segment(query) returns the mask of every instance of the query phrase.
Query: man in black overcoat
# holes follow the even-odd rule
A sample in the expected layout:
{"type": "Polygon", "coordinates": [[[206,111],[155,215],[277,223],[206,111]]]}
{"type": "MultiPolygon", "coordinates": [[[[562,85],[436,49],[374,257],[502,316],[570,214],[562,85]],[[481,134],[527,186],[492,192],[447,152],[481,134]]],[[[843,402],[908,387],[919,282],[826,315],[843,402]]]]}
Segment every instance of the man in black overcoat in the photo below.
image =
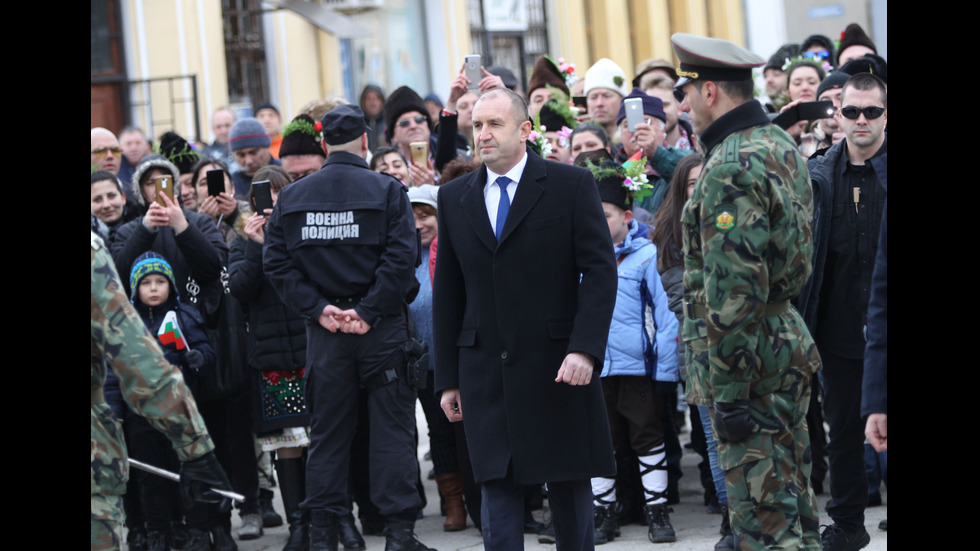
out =
{"type": "Polygon", "coordinates": [[[441,405],[451,421],[466,419],[465,429],[475,480],[483,486],[483,536],[486,550],[523,549],[524,486],[547,483],[558,550],[593,549],[593,513],[590,477],[614,475],[615,463],[599,378],[616,295],[617,275],[611,240],[594,180],[590,171],[545,160],[527,151],[525,143],[531,131],[525,101],[510,91],[499,87],[484,94],[473,109],[474,140],[484,166],[443,186],[439,194],[439,239],[434,284],[435,391],[441,393],[441,405]]]}

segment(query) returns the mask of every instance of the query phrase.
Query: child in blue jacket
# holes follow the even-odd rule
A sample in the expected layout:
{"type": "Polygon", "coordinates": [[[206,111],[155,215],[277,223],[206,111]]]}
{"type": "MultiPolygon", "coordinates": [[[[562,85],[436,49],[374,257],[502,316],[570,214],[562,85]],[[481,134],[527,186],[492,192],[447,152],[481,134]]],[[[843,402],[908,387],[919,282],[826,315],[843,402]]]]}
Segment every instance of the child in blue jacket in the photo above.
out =
{"type": "MultiPolygon", "coordinates": [[[[632,203],[648,193],[649,185],[639,176],[611,161],[605,161],[598,167],[591,165],[611,234],[618,266],[618,286],[616,304],[610,328],[601,379],[614,446],[617,450],[628,444],[638,457],[645,502],[644,511],[649,528],[648,537],[653,543],[672,542],[677,540],[668,515],[667,494],[668,477],[663,422],[665,393],[661,390],[673,391],[679,378],[676,347],[677,317],[668,309],[668,297],[662,285],[656,265],[656,247],[646,238],[649,229],[632,218],[632,203]]],[[[615,478],[592,478],[595,513],[595,544],[612,541],[618,532],[613,506],[616,500],[615,478]]]]}

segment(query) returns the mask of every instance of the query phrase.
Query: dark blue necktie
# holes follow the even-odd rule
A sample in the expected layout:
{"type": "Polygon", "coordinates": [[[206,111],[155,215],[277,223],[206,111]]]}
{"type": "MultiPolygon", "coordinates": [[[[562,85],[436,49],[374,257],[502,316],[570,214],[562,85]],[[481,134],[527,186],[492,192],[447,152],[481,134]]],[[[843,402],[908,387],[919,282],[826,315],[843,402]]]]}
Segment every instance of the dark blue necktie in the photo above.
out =
{"type": "Polygon", "coordinates": [[[510,199],[507,190],[507,185],[513,181],[505,176],[500,176],[496,181],[500,190],[500,196],[496,219],[496,237],[499,243],[502,232],[510,207],[510,199]]]}

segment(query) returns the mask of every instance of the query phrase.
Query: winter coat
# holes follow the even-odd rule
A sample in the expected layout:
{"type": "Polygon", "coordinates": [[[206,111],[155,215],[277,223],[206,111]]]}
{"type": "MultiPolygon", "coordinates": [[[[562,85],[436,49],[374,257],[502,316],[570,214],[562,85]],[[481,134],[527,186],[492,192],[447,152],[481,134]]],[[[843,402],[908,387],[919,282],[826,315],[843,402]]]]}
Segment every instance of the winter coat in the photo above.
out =
{"type": "Polygon", "coordinates": [[[622,244],[615,247],[615,255],[621,259],[618,268],[618,282],[616,302],[608,337],[605,357],[601,376],[636,375],[647,375],[658,381],[677,382],[679,377],[679,367],[676,354],[678,321],[668,307],[668,299],[656,267],[656,247],[645,238],[637,236],[639,225],[631,220],[630,230],[622,244]],[[646,328],[646,319],[652,319],[654,329],[654,341],[646,328]]]}

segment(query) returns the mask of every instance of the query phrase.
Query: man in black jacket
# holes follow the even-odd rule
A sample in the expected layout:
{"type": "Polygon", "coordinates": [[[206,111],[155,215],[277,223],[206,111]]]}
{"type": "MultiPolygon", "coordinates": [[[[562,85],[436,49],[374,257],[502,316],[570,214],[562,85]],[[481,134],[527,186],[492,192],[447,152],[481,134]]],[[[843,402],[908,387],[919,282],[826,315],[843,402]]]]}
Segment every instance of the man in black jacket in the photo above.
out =
{"type": "Polygon", "coordinates": [[[883,187],[887,160],[887,139],[884,131],[887,120],[887,93],[883,81],[869,73],[860,73],[848,79],[841,92],[841,106],[836,115],[846,138],[808,162],[815,198],[813,230],[815,246],[811,281],[799,296],[800,308],[823,359],[824,413],[830,428],[828,447],[831,501],[826,510],[835,522],[822,533],[824,551],[852,551],[863,548],[871,541],[864,525],[864,510],[869,495],[864,465],[864,425],[860,413],[865,342],[864,330],[886,191],[883,187]]]}

